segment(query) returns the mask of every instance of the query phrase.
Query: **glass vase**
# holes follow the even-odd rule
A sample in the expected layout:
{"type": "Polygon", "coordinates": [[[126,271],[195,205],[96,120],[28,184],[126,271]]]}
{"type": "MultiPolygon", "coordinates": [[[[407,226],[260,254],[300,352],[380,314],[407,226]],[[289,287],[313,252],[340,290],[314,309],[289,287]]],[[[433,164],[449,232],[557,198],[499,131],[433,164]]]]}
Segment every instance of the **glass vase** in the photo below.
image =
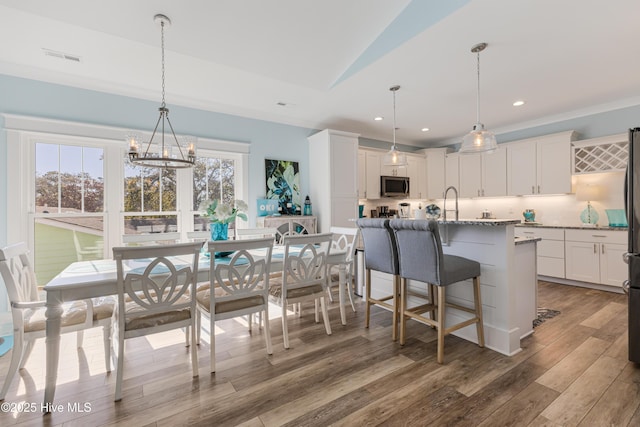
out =
{"type": "MultiPolygon", "coordinates": [[[[228,223],[221,223],[217,222],[215,223],[210,223],[211,240],[214,241],[228,240],[228,223]]],[[[215,258],[219,258],[226,257],[234,252],[215,252],[215,258]]]]}
{"type": "Polygon", "coordinates": [[[228,240],[228,223],[211,222],[210,225],[211,236],[211,240],[215,241],[220,240],[228,240]]]}

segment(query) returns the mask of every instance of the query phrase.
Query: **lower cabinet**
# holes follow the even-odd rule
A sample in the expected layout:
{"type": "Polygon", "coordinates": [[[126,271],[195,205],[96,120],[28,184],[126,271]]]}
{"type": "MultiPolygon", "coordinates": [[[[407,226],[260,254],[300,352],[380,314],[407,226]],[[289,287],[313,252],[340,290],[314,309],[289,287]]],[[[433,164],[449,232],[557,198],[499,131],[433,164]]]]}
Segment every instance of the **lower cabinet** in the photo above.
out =
{"type": "Polygon", "coordinates": [[[516,237],[528,237],[541,238],[537,245],[537,273],[541,275],[561,278],[565,278],[565,230],[561,228],[516,227],[514,233],[516,237]]]}
{"type": "Polygon", "coordinates": [[[621,287],[622,283],[627,277],[627,266],[624,262],[622,256],[627,251],[626,238],[626,233],[618,231],[596,230],[579,230],[567,229],[565,235],[566,273],[566,279],[575,280],[612,286],[621,287]]]}

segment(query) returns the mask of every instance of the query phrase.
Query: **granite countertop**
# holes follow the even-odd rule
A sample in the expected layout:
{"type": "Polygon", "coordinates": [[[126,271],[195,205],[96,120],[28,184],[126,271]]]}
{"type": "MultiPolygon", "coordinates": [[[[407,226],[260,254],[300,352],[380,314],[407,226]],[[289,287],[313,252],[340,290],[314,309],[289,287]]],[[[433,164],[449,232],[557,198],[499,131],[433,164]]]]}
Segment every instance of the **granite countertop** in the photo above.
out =
{"type": "Polygon", "coordinates": [[[593,230],[600,230],[623,231],[627,231],[629,227],[620,227],[600,226],[592,227],[577,225],[551,225],[539,223],[531,223],[523,222],[517,225],[519,227],[547,228],[570,229],[593,230]]]}
{"type": "Polygon", "coordinates": [[[542,238],[538,237],[515,237],[514,240],[515,245],[537,242],[542,240],[542,238]]]}
{"type": "Polygon", "coordinates": [[[522,221],[518,219],[481,219],[477,218],[475,219],[469,219],[449,220],[445,221],[441,220],[438,220],[439,224],[467,225],[493,226],[500,226],[516,224],[520,224],[522,221]]]}

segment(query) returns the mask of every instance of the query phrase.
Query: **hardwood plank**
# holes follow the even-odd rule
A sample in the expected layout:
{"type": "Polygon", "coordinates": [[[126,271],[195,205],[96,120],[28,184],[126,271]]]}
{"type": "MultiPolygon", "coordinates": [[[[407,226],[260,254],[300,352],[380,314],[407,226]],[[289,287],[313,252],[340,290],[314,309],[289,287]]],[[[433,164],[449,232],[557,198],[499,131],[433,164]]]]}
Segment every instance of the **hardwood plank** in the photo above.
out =
{"type": "Polygon", "coordinates": [[[560,396],[543,411],[541,415],[555,422],[569,426],[577,425],[591,409],[609,387],[622,370],[626,364],[620,360],[611,358],[606,356],[602,356],[590,367],[560,396]]]}
{"type": "Polygon", "coordinates": [[[605,350],[609,347],[609,343],[590,336],[578,347],[536,380],[540,384],[559,392],[563,391],[577,378],[596,361],[605,350]]]}
{"type": "Polygon", "coordinates": [[[505,426],[529,426],[538,416],[560,393],[537,383],[533,382],[510,400],[494,412],[479,425],[482,427],[505,426]]]}
{"type": "Polygon", "coordinates": [[[619,425],[634,425],[629,422],[640,406],[640,384],[617,381],[614,381],[608,389],[580,423],[579,425],[584,427],[604,425],[618,426],[619,425]]]}
{"type": "Polygon", "coordinates": [[[580,323],[581,325],[589,327],[596,329],[600,329],[604,325],[614,319],[627,312],[627,305],[619,303],[613,302],[609,302],[606,306],[599,310],[580,323]]]}
{"type": "MultiPolygon", "coordinates": [[[[305,306],[301,317],[291,316],[292,349],[283,349],[280,319],[273,318],[270,325],[275,353],[268,357],[264,348],[263,331],[255,327],[250,334],[243,321],[223,321],[216,324],[217,374],[209,375],[209,345],[206,339],[199,346],[200,377],[191,379],[190,359],[181,331],[128,341],[125,356],[124,399],[113,403],[115,374],[104,373],[101,330],[86,331],[83,349],[77,349],[74,333],[62,337],[56,404],[91,403],[91,412],[83,413],[68,411],[44,416],[40,413],[0,413],[0,425],[83,427],[87,425],[130,426],[228,425],[261,426],[268,425],[309,426],[378,424],[393,425],[515,425],[546,426],[577,425],[590,426],[611,425],[627,427],[640,425],[640,366],[628,362],[626,296],[614,293],[540,282],[539,305],[562,311],[536,328],[534,334],[521,341],[522,352],[509,358],[451,335],[446,338],[444,366],[436,363],[435,331],[412,320],[408,324],[408,340],[403,347],[391,340],[391,313],[374,306],[370,328],[364,329],[364,306],[358,298],[356,314],[347,309],[347,326],[340,325],[337,303],[329,305],[333,334],[327,337],[321,324],[315,324],[312,310],[305,306]]],[[[44,340],[38,340],[30,360],[10,388],[5,402],[42,402],[44,383],[44,340]]],[[[0,358],[0,383],[4,380],[11,352],[0,358]]]]}

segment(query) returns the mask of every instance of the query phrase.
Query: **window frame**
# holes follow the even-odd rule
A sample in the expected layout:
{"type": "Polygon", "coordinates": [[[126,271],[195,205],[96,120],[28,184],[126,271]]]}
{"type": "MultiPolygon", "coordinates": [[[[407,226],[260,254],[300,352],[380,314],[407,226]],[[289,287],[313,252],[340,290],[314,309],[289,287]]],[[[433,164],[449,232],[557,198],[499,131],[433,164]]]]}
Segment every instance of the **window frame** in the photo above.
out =
{"type": "MultiPolygon", "coordinates": [[[[33,259],[35,240],[34,232],[35,216],[35,146],[37,142],[104,148],[104,207],[102,213],[82,213],[88,216],[104,216],[105,231],[104,236],[105,258],[110,258],[112,246],[121,246],[124,232],[124,216],[135,212],[124,212],[124,165],[126,154],[125,134],[134,129],[129,129],[8,114],[3,114],[7,143],[7,160],[7,177],[17,178],[7,185],[7,212],[7,240],[8,244],[22,241],[27,242],[33,259]]],[[[248,159],[250,144],[204,138],[198,138],[198,156],[231,158],[236,161],[235,188],[236,198],[245,200],[248,193],[248,159]]],[[[177,169],[176,180],[177,198],[176,202],[177,224],[184,241],[187,232],[193,231],[193,217],[198,212],[193,210],[192,190],[193,186],[193,174],[191,168],[177,169]]],[[[150,138],[151,132],[137,131],[145,137],[150,138]]],[[[47,214],[50,218],[54,215],[69,217],[70,214],[47,214]]]]}

